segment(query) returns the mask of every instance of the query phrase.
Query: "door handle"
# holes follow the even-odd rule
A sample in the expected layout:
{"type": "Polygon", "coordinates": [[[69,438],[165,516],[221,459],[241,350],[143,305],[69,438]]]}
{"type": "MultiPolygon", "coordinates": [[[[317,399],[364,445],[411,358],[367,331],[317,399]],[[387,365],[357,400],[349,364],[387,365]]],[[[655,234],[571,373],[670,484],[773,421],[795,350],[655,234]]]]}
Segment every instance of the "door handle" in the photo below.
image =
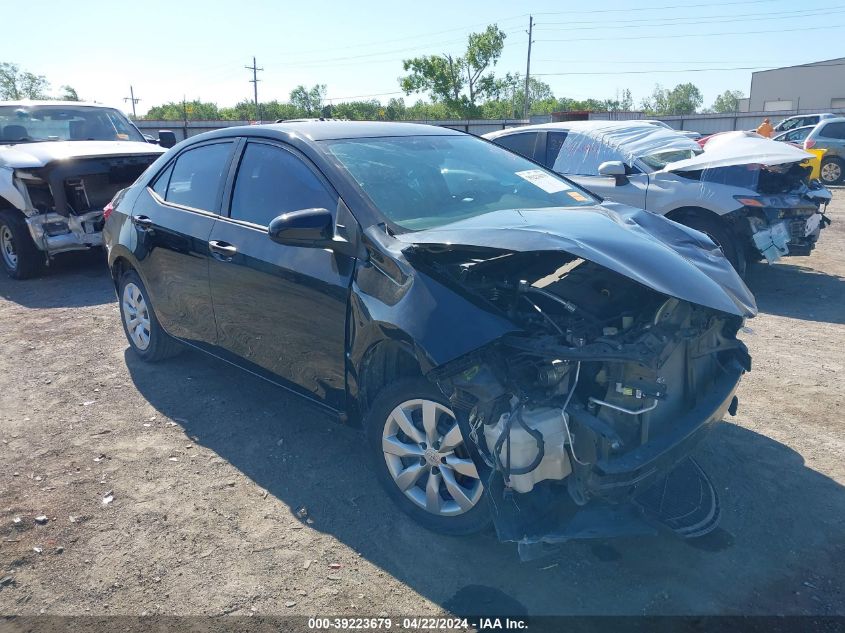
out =
{"type": "Polygon", "coordinates": [[[152,229],[153,225],[153,221],[149,217],[141,215],[142,216],[133,216],[132,221],[135,226],[142,230],[148,230],[152,229]]]}
{"type": "Polygon", "coordinates": [[[224,242],[212,240],[208,242],[209,248],[217,260],[228,262],[232,261],[233,256],[237,253],[237,249],[234,245],[224,242]]]}

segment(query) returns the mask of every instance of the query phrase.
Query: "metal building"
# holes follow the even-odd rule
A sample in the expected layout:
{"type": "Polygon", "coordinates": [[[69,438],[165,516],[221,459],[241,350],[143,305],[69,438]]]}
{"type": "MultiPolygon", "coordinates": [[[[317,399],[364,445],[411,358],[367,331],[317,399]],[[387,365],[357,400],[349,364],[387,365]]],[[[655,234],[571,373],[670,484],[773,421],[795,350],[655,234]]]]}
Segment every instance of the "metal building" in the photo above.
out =
{"type": "Polygon", "coordinates": [[[808,111],[827,112],[834,108],[845,108],[845,57],[829,60],[756,72],[752,73],[752,77],[748,110],[753,112],[808,111]]]}

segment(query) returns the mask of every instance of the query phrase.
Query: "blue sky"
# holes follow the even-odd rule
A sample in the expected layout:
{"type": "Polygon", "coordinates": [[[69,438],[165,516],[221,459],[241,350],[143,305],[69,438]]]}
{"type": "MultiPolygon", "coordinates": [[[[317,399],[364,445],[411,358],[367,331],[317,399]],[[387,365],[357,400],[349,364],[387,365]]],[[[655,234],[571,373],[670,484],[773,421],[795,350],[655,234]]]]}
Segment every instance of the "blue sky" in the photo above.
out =
{"type": "Polygon", "coordinates": [[[309,4],[255,0],[239,3],[147,0],[142,4],[80,0],[71,5],[55,0],[38,2],[38,15],[11,20],[32,27],[5,29],[0,44],[0,59],[48,77],[56,93],[62,84],[73,85],[82,97],[130,109],[123,99],[134,85],[139,114],[164,101],[199,98],[227,106],[252,95],[251,73],[245,68],[255,55],[264,71],[259,74],[259,98],[284,100],[295,85],[326,83],[328,97],[334,100],[373,96],[384,101],[399,92],[397,78],[402,74],[401,59],[411,56],[463,51],[467,34],[495,22],[509,35],[495,73],[525,72],[528,13],[536,18],[531,72],[550,84],[556,96],[610,98],[629,87],[637,103],[659,83],[667,87],[691,80],[703,90],[706,106],[725,88],[749,92],[751,71],[845,56],[845,2],[812,0],[643,0],[636,2],[610,0],[594,3],[555,0],[446,2],[431,0],[425,3],[324,1],[309,4]]]}

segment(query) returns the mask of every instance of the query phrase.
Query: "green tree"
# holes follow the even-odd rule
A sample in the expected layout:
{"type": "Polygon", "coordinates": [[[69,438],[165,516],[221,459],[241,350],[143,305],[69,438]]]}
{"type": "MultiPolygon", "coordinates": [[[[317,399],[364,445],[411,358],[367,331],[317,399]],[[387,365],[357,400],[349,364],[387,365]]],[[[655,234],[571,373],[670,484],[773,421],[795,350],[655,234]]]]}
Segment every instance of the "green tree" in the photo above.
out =
{"type": "Polygon", "coordinates": [[[460,116],[472,116],[478,114],[478,102],[492,95],[497,88],[494,74],[489,70],[497,63],[502,51],[506,35],[494,23],[481,33],[473,33],[468,36],[467,49],[462,56],[454,56],[449,54],[424,56],[403,60],[403,69],[410,73],[399,79],[400,86],[407,95],[426,91],[434,102],[444,103],[448,110],[460,116]]]}
{"type": "Polygon", "coordinates": [[[703,97],[698,87],[691,83],[677,84],[672,90],[664,89],[660,85],[656,85],[651,97],[643,100],[643,109],[652,114],[667,115],[694,114],[703,103],[703,97]]]}
{"type": "Polygon", "coordinates": [[[323,102],[325,98],[326,90],[326,84],[317,84],[309,90],[303,85],[299,85],[291,91],[289,99],[290,104],[302,112],[302,116],[311,117],[323,116],[323,102]]]}
{"type": "Polygon", "coordinates": [[[181,120],[186,117],[189,120],[217,120],[222,118],[219,109],[215,103],[205,102],[195,99],[195,100],[184,102],[170,102],[150,108],[150,109],[143,118],[149,120],[181,120]]]}
{"type": "Polygon", "coordinates": [[[21,70],[16,64],[6,63],[0,63],[0,99],[5,100],[34,99],[46,99],[49,83],[44,76],[21,70]]]}
{"type": "Polygon", "coordinates": [[[744,93],[740,90],[726,90],[725,92],[717,96],[711,108],[713,112],[724,113],[736,112],[738,110],[739,100],[744,98],[744,93]]]}
{"type": "Polygon", "coordinates": [[[76,90],[72,87],[68,85],[62,85],[63,94],[60,96],[60,100],[69,101],[81,101],[76,90]]]}
{"type": "MultiPolygon", "coordinates": [[[[491,95],[493,97],[483,104],[481,108],[482,113],[485,118],[507,118],[522,117],[524,109],[525,87],[524,77],[518,73],[507,73],[504,78],[496,79],[491,95]]],[[[530,114],[548,114],[546,104],[551,100],[555,100],[550,85],[534,77],[529,77],[529,94],[530,114]]]]}

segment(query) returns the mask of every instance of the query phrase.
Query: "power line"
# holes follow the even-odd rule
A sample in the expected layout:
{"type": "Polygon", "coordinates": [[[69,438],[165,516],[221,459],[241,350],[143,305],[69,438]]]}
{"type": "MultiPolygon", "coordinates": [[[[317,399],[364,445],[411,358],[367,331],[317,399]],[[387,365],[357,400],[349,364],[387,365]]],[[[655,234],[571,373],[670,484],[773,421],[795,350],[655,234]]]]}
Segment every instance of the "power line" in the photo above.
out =
{"type": "Polygon", "coordinates": [[[721,23],[748,22],[745,18],[754,17],[754,22],[825,16],[835,13],[842,13],[845,9],[814,9],[767,14],[763,16],[756,14],[745,14],[702,16],[687,16],[683,17],[621,20],[614,21],[613,25],[604,24],[596,21],[586,22],[570,22],[544,23],[536,28],[545,31],[574,31],[589,30],[652,27],[710,23],[716,22],[721,23]],[[556,25],[558,24],[567,24],[566,28],[545,28],[549,25],[556,25]],[[595,26],[570,26],[579,25],[597,25],[595,26]]]}
{"type": "Polygon", "coordinates": [[[739,35],[744,36],[754,34],[777,33],[820,30],[834,28],[841,28],[845,25],[824,25],[826,26],[808,27],[803,27],[787,29],[762,30],[752,31],[747,30],[743,31],[680,34],[660,35],[626,36],[588,38],[545,39],[537,40],[539,42],[568,42],[591,41],[607,41],[630,40],[653,39],[666,39],[739,35]]]}
{"type": "MultiPolygon", "coordinates": [[[[721,72],[748,70],[756,71],[763,70],[773,70],[774,68],[770,66],[742,66],[727,68],[695,68],[673,69],[656,69],[642,70],[620,71],[579,71],[565,72],[543,73],[535,73],[535,76],[554,76],[577,75],[620,75],[643,74],[659,73],[700,72],[720,71],[721,72]]],[[[790,68],[801,67],[839,66],[845,66],[845,62],[840,63],[820,64],[806,64],[794,66],[790,66],[790,68]]]]}
{"type": "MultiPolygon", "coordinates": [[[[780,0],[740,0],[731,2],[715,3],[710,2],[697,4],[664,5],[658,6],[634,7],[638,11],[675,9],[682,8],[684,9],[702,7],[732,6],[739,5],[768,3],[782,1],[780,0]]],[[[586,10],[588,11],[579,10],[578,14],[598,14],[607,13],[630,12],[632,7],[626,7],[624,8],[586,10]]],[[[562,12],[551,12],[535,13],[535,15],[571,15],[572,11],[566,11],[562,12]]]]}

